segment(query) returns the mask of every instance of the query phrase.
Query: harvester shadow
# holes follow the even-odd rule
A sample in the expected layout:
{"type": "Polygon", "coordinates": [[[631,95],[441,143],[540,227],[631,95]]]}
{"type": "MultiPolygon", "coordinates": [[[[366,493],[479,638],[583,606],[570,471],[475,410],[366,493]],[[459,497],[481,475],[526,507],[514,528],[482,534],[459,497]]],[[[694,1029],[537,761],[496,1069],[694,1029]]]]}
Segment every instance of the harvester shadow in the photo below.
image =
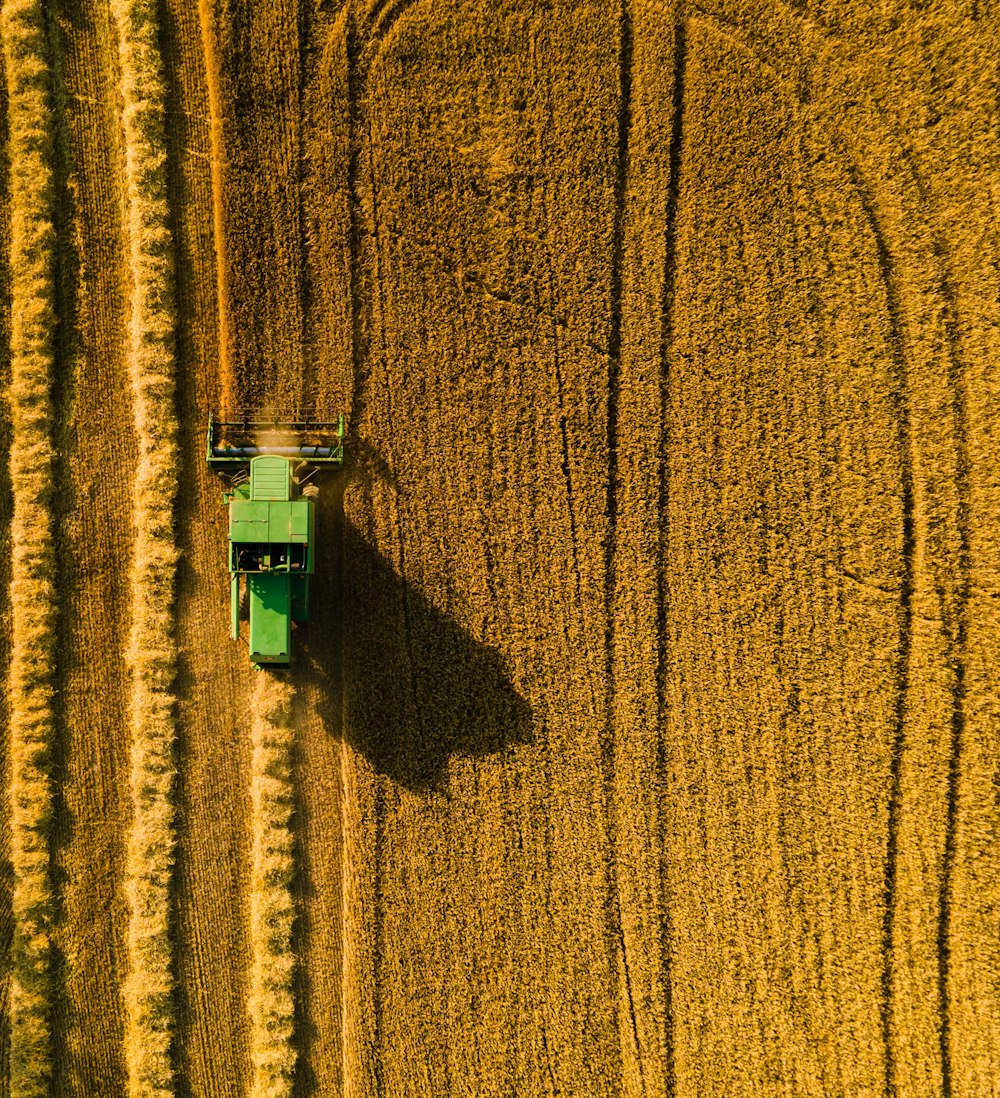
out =
{"type": "Polygon", "coordinates": [[[511,681],[498,652],[480,641],[434,605],[410,583],[343,518],[337,499],[319,513],[317,573],[334,577],[329,584],[318,585],[315,618],[300,634],[303,654],[321,681],[319,714],[326,727],[342,737],[368,759],[375,771],[415,792],[447,792],[449,761],[458,756],[478,758],[499,754],[532,740],[532,711],[511,681]]]}

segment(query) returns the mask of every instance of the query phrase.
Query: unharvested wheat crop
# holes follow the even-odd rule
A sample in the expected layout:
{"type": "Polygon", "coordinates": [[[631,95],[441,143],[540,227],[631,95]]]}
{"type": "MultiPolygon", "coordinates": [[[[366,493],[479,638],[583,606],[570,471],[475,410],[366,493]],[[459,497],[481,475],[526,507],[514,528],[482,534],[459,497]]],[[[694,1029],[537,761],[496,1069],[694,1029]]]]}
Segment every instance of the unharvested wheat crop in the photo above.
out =
{"type": "Polygon", "coordinates": [[[20,1092],[72,1094],[523,1096],[979,1098],[994,1088],[1000,1062],[1000,873],[997,490],[1000,443],[995,17],[986,7],[725,0],[649,2],[173,0],[146,3],[48,0],[48,21],[22,0],[5,6],[6,154],[10,167],[11,396],[14,577],[38,595],[15,598],[8,801],[18,930],[9,1068],[20,1092]],[[348,416],[348,469],[320,484],[311,619],[295,630],[292,671],[258,675],[228,631],[224,483],[204,467],[208,411],[280,417],[302,408],[348,416]],[[66,614],[52,648],[54,563],[66,614]]]}

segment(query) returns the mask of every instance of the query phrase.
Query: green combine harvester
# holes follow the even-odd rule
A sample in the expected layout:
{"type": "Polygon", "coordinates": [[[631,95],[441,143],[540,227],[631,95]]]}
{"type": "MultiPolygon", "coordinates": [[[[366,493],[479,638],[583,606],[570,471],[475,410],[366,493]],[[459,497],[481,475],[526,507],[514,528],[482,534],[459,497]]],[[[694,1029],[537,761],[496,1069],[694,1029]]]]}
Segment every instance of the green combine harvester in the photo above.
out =
{"type": "Polygon", "coordinates": [[[315,505],[320,489],[309,481],[319,470],[340,467],[343,462],[343,416],[335,422],[316,422],[307,418],[294,421],[216,421],[210,415],[207,436],[207,464],[229,476],[230,486],[223,498],[229,509],[229,569],[231,576],[231,636],[239,640],[241,618],[248,615],[250,660],[259,667],[281,667],[290,664],[292,623],[309,620],[309,583],[315,569],[315,505]],[[245,587],[241,592],[241,577],[245,577],[245,587]]]}

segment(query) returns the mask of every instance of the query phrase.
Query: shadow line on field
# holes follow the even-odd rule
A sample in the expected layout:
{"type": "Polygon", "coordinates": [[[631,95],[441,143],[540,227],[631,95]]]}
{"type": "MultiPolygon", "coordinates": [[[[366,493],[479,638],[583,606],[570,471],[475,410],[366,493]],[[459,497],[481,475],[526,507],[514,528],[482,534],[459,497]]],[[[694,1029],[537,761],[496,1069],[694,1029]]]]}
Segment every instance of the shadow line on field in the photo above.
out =
{"type": "Polygon", "coordinates": [[[314,620],[299,631],[298,644],[321,688],[318,710],[324,726],[366,757],[376,772],[415,793],[446,793],[448,766],[452,757],[484,758],[532,741],[532,711],[512,682],[497,651],[478,640],[397,573],[391,563],[343,516],[342,487],[320,505],[317,518],[317,577],[314,620]]]}
{"type": "MultiPolygon", "coordinates": [[[[603,552],[605,617],[604,644],[604,729],[599,741],[605,818],[608,822],[608,854],[604,860],[604,899],[605,943],[608,971],[623,974],[615,1008],[621,1033],[619,1071],[625,1073],[625,1059],[630,1056],[638,1073],[640,1090],[647,1089],[630,961],[623,924],[616,798],[616,692],[615,671],[617,638],[616,627],[618,492],[619,405],[621,394],[621,369],[624,271],[625,267],[625,223],[629,177],[630,137],[632,125],[632,66],[633,34],[630,0],[621,0],[619,11],[618,101],[616,162],[609,283],[609,319],[607,364],[606,433],[607,468],[605,506],[607,532],[603,552]],[[624,1037],[623,1020],[627,1011],[628,1039],[624,1037]]],[[[565,425],[563,419],[564,461],[569,469],[565,425]]]]}
{"type": "MultiPolygon", "coordinates": [[[[343,495],[348,481],[396,487],[395,477],[380,454],[358,437],[347,440],[348,469],[333,478],[323,478],[316,518],[316,570],[310,595],[312,620],[295,630],[300,678],[316,701],[315,712],[326,734],[364,756],[380,780],[373,783],[366,858],[374,882],[370,1013],[362,1025],[366,1045],[378,1051],[384,1029],[384,977],[380,955],[382,906],[378,897],[386,856],[390,783],[427,798],[448,797],[449,764],[454,757],[480,758],[505,752],[533,740],[533,714],[506,672],[499,653],[471,635],[395,570],[391,562],[344,515],[343,495]]],[[[294,1095],[298,1098],[319,1094],[320,1083],[311,1067],[319,1032],[311,1013],[310,975],[303,964],[297,973],[295,1030],[299,1053],[294,1095]]],[[[295,889],[300,907],[293,944],[297,956],[306,956],[313,927],[306,898],[316,896],[308,864],[297,858],[295,889]]],[[[363,1072],[376,1098],[386,1091],[378,1052],[364,1058],[363,1072]]],[[[300,797],[295,810],[301,825],[311,809],[300,797]]]]}

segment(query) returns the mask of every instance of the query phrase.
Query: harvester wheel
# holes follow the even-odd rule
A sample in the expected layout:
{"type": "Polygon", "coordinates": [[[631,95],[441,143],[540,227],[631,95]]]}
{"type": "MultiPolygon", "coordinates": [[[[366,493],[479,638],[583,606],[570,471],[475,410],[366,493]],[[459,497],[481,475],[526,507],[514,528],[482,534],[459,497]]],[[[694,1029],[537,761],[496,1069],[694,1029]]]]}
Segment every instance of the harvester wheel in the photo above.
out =
{"type": "Polygon", "coordinates": [[[318,500],[320,494],[319,487],[313,484],[306,484],[301,491],[301,495],[303,498],[310,499],[315,501],[318,500]]]}

